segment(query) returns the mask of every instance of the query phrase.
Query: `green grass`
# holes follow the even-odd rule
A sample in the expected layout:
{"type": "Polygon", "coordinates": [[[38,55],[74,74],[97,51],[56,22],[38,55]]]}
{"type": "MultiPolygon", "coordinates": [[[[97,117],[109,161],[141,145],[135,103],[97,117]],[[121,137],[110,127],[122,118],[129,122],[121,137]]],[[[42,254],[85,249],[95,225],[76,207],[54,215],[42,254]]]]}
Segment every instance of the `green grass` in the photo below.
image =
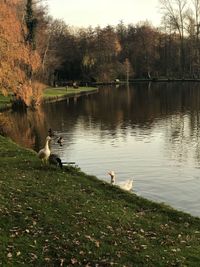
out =
{"type": "Polygon", "coordinates": [[[0,109],[5,107],[12,104],[11,103],[11,101],[10,103],[11,97],[8,95],[9,96],[5,96],[0,93],[0,109]]]}
{"type": "Polygon", "coordinates": [[[36,154],[30,150],[23,149],[7,139],[0,136],[0,266],[35,266],[39,267],[66,266],[148,266],[156,267],[161,266],[199,266],[200,260],[200,220],[184,213],[176,211],[166,206],[157,204],[139,197],[134,194],[122,191],[117,187],[113,186],[81,172],[78,168],[66,167],[62,170],[52,166],[42,166],[36,154]]]}
{"type": "MultiPolygon", "coordinates": [[[[53,88],[55,87],[51,87],[44,90],[43,95],[44,99],[59,97],[61,97],[73,95],[85,92],[88,92],[93,91],[98,89],[94,87],[80,87],[76,89],[69,87],[66,90],[66,87],[61,87],[53,88]]],[[[3,96],[0,92],[0,109],[3,109],[9,106],[11,106],[11,98],[8,94],[8,96],[3,96]]]]}
{"type": "Polygon", "coordinates": [[[81,87],[77,88],[69,87],[66,89],[66,87],[52,87],[44,90],[44,95],[43,93],[44,98],[57,97],[66,96],[74,94],[77,94],[83,92],[88,92],[92,91],[96,89],[95,87],[81,87]]]}

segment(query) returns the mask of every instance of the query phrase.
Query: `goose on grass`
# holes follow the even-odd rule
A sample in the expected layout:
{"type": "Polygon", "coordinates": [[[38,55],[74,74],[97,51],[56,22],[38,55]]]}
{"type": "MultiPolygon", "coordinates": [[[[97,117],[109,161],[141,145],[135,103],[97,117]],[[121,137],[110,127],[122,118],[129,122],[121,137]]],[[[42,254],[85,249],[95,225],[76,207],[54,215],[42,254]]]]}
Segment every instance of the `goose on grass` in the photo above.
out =
{"type": "Polygon", "coordinates": [[[51,139],[51,138],[52,137],[48,136],[47,135],[45,145],[43,149],[42,149],[38,152],[38,156],[42,161],[47,163],[49,157],[51,152],[50,150],[49,143],[51,139]]]}
{"type": "Polygon", "coordinates": [[[57,154],[50,154],[49,158],[48,159],[49,163],[52,165],[59,166],[61,169],[63,166],[63,164],[61,160],[57,154]]]}

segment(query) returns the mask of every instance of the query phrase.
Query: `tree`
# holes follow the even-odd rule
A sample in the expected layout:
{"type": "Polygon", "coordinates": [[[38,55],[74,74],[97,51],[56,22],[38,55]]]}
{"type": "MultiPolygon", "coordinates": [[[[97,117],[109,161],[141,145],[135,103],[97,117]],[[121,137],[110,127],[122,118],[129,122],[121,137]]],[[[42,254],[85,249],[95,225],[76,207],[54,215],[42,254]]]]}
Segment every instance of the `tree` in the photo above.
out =
{"type": "Polygon", "coordinates": [[[121,45],[118,38],[117,34],[112,26],[108,26],[102,29],[98,27],[95,29],[94,34],[92,38],[92,45],[91,49],[88,49],[86,55],[84,55],[84,59],[83,63],[85,63],[85,59],[90,59],[86,62],[92,67],[93,76],[95,80],[105,81],[109,81],[114,79],[117,75],[119,67],[118,64],[118,56],[121,50],[121,45]]]}
{"type": "Polygon", "coordinates": [[[26,40],[30,45],[33,50],[37,49],[36,48],[35,39],[36,39],[35,34],[36,34],[37,22],[38,24],[37,19],[34,15],[33,6],[33,1],[31,0],[27,0],[26,9],[26,13],[25,20],[27,28],[26,40]]]}
{"type": "Polygon", "coordinates": [[[188,9],[187,4],[187,0],[173,0],[175,1],[169,0],[160,0],[161,8],[162,9],[164,14],[163,19],[166,22],[178,33],[180,41],[180,66],[179,64],[180,69],[180,73],[183,74],[185,70],[185,51],[184,47],[185,35],[185,29],[186,29],[185,25],[187,22],[187,13],[188,9]]]}
{"type": "Polygon", "coordinates": [[[189,13],[188,11],[188,31],[189,39],[190,59],[190,65],[191,73],[192,73],[194,77],[199,76],[200,68],[199,70],[200,58],[200,44],[199,40],[200,28],[200,0],[192,0],[192,3],[191,8],[189,13]]]}
{"type": "Polygon", "coordinates": [[[0,90],[5,94],[12,93],[15,95],[15,99],[21,103],[28,105],[31,103],[31,97],[33,94],[32,82],[31,78],[34,73],[40,65],[40,60],[39,56],[35,50],[33,50],[29,43],[27,43],[24,33],[28,32],[26,26],[20,18],[19,15],[19,11],[21,7],[22,2],[19,0],[11,0],[8,2],[0,2],[1,17],[0,20],[0,50],[1,54],[0,69],[0,90]]]}

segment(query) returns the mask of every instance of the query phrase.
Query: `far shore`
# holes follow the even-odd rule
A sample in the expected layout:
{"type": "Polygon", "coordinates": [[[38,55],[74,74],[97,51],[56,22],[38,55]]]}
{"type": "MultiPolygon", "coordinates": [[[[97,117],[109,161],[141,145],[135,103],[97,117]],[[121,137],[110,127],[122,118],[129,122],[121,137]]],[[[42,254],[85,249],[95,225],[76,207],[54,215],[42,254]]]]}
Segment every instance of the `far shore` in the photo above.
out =
{"type": "Polygon", "coordinates": [[[43,98],[43,102],[51,102],[58,101],[64,99],[68,99],[81,96],[90,94],[95,93],[99,90],[98,89],[97,87],[80,87],[76,88],[70,87],[51,87],[44,90],[43,98]]]}
{"type": "MultiPolygon", "coordinates": [[[[128,84],[153,82],[157,83],[162,82],[160,83],[166,82],[164,83],[179,82],[200,82],[200,79],[184,78],[153,78],[147,79],[147,78],[142,79],[132,79],[127,82],[127,81],[123,80],[119,80],[103,82],[93,82],[89,83],[88,82],[89,86],[82,86],[75,88],[74,88],[70,86],[65,87],[61,86],[57,87],[49,87],[45,89],[44,89],[43,93],[42,102],[52,102],[70,98],[77,97],[97,92],[98,90],[98,86],[111,85],[121,85],[128,84]]],[[[6,96],[3,96],[0,92],[0,111],[4,111],[10,109],[12,106],[12,98],[10,95],[6,96]]]]}
{"type": "MultiPolygon", "coordinates": [[[[49,87],[45,89],[44,88],[42,102],[49,102],[58,101],[62,99],[72,98],[76,96],[77,97],[84,95],[91,94],[89,93],[94,93],[98,91],[98,88],[94,86],[92,87],[80,87],[76,88],[70,87],[49,87]]],[[[8,95],[9,96],[3,96],[1,93],[0,95],[0,111],[5,111],[11,109],[12,105],[11,103],[12,99],[12,97],[8,95]]]]}
{"type": "Polygon", "coordinates": [[[200,79],[184,78],[139,78],[135,79],[130,79],[128,82],[124,80],[113,81],[103,82],[94,82],[90,84],[97,86],[100,85],[114,85],[127,84],[131,84],[145,82],[145,83],[148,82],[200,82],[200,79]]]}

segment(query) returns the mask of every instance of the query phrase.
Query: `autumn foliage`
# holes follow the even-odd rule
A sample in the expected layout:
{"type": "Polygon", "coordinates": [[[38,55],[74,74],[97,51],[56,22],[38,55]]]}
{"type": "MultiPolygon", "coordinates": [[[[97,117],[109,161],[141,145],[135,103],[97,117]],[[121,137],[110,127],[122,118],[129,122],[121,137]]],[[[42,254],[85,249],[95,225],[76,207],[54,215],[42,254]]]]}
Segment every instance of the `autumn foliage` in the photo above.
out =
{"type": "Polygon", "coordinates": [[[15,99],[21,99],[25,104],[29,105],[31,101],[32,95],[34,94],[32,84],[33,76],[36,71],[40,65],[40,58],[37,52],[31,48],[30,44],[26,42],[26,38],[27,32],[26,26],[23,20],[23,15],[24,10],[22,8],[23,3],[19,0],[11,0],[7,1],[0,1],[0,59],[0,90],[5,94],[12,93],[15,95],[15,99]]]}
{"type": "Polygon", "coordinates": [[[37,103],[42,93],[43,83],[54,86],[70,84],[75,81],[87,84],[91,82],[109,82],[117,79],[130,81],[136,78],[143,79],[151,79],[165,78],[170,80],[176,78],[183,79],[187,78],[200,79],[200,37],[199,32],[200,0],[192,1],[189,13],[189,1],[181,0],[161,0],[160,4],[163,11],[163,20],[160,27],[155,28],[149,21],[125,25],[122,20],[117,26],[79,28],[71,27],[62,20],[54,19],[48,14],[48,10],[45,6],[45,0],[0,0],[0,89],[4,94],[11,93],[15,96],[15,100],[21,100],[27,105],[37,103]],[[130,63],[128,68],[126,62],[130,63]]]}

